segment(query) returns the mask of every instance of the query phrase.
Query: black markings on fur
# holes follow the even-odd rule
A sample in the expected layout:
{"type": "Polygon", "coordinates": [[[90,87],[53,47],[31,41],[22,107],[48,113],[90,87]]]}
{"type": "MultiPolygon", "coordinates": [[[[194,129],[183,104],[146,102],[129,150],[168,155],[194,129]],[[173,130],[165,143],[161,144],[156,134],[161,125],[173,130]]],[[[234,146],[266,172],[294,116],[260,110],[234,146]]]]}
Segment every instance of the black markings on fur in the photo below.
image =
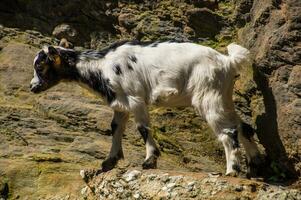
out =
{"type": "Polygon", "coordinates": [[[238,172],[242,171],[240,170],[240,166],[237,164],[233,164],[232,166],[232,170],[233,169],[238,172]]]}
{"type": "Polygon", "coordinates": [[[119,64],[115,64],[113,67],[113,71],[114,71],[116,75],[118,75],[122,74],[122,72],[119,64]]]}
{"type": "Polygon", "coordinates": [[[114,120],[112,120],[111,125],[111,130],[113,136],[115,132],[116,132],[118,125],[114,120]]]}
{"type": "Polygon", "coordinates": [[[238,132],[236,128],[232,134],[233,143],[233,147],[234,149],[239,148],[238,136],[238,132]]]}
{"type": "Polygon", "coordinates": [[[160,42],[156,42],[154,43],[148,46],[153,47],[157,47],[159,43],[160,42]]]}
{"type": "Polygon", "coordinates": [[[143,138],[144,142],[146,143],[148,136],[149,132],[147,128],[144,126],[139,126],[138,129],[139,132],[143,138]]]}
{"type": "Polygon", "coordinates": [[[233,149],[239,148],[238,136],[238,132],[237,129],[227,129],[227,131],[225,131],[225,135],[226,133],[232,140],[232,145],[233,149]]]}
{"type": "Polygon", "coordinates": [[[131,64],[127,63],[127,67],[129,70],[133,70],[133,68],[131,64]]]}
{"type": "Polygon", "coordinates": [[[79,53],[79,58],[82,60],[87,60],[100,59],[105,57],[109,52],[113,52],[114,51],[119,47],[123,45],[129,41],[119,41],[114,43],[113,43],[109,46],[103,49],[98,51],[99,50],[87,50],[79,53]]]}
{"type": "Polygon", "coordinates": [[[70,67],[75,67],[76,64],[78,60],[78,55],[79,53],[73,50],[64,50],[59,48],[57,49],[60,56],[65,65],[68,65],[70,67]]]}
{"type": "Polygon", "coordinates": [[[154,153],[155,156],[159,157],[161,154],[159,150],[159,149],[156,148],[153,153],[154,153]]]}
{"type": "Polygon", "coordinates": [[[253,128],[250,125],[243,122],[242,123],[242,132],[243,136],[247,138],[248,140],[252,140],[250,139],[254,136],[254,132],[255,132],[253,128]]]}
{"type": "Polygon", "coordinates": [[[88,84],[92,89],[98,92],[107,99],[108,102],[110,103],[114,100],[116,96],[115,92],[111,89],[110,84],[110,80],[104,78],[101,71],[96,72],[94,71],[88,71],[86,76],[80,77],[80,80],[84,83],[88,84]]]}
{"type": "Polygon", "coordinates": [[[132,55],[130,56],[129,57],[129,58],[132,62],[137,63],[137,59],[136,56],[132,55]]]}
{"type": "Polygon", "coordinates": [[[133,40],[131,41],[125,40],[121,41],[118,41],[105,48],[101,50],[90,50],[84,51],[79,53],[79,58],[82,60],[98,59],[103,58],[110,52],[114,52],[119,47],[123,45],[128,45],[146,47],[156,47],[161,43],[175,43],[186,42],[184,41],[177,40],[159,41],[154,42],[152,41],[145,41],[133,40]]]}

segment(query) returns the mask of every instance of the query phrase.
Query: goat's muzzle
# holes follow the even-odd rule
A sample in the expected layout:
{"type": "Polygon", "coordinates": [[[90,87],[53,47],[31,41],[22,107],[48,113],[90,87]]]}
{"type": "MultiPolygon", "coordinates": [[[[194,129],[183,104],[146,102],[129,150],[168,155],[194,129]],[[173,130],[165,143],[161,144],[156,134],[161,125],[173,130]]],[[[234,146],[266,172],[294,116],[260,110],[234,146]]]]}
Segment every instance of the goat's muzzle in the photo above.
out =
{"type": "Polygon", "coordinates": [[[31,84],[30,85],[30,91],[34,93],[38,93],[42,91],[42,89],[41,84],[33,84],[35,85],[31,84]]]}

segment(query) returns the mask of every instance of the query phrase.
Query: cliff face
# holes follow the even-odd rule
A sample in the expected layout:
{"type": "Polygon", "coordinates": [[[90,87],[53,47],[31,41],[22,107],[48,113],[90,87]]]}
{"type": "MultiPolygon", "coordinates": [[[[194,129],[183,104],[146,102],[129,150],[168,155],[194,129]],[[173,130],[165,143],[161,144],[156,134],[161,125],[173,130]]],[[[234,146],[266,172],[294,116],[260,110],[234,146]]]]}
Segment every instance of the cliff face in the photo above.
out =
{"type": "MultiPolygon", "coordinates": [[[[242,43],[252,51],[254,60],[254,79],[257,85],[257,89],[261,92],[263,99],[261,102],[263,110],[257,112],[253,112],[253,121],[257,128],[257,134],[269,157],[272,161],[283,160],[278,163],[287,167],[292,169],[286,158],[285,149],[287,151],[289,159],[295,164],[295,168],[300,172],[301,133],[300,118],[301,109],[300,105],[301,79],[301,48],[301,16],[299,10],[301,5],[300,1],[289,0],[287,1],[241,1],[237,2],[238,10],[243,10],[247,14],[237,13],[237,18],[245,19],[245,26],[239,30],[239,38],[242,43]]],[[[252,93],[249,93],[250,99],[250,105],[258,104],[258,98],[252,98],[252,93]]]]}
{"type": "MultiPolygon", "coordinates": [[[[290,178],[300,172],[301,164],[301,101],[300,43],[301,35],[300,0],[276,1],[243,0],[229,1],[198,0],[154,1],[142,0],[128,1],[71,1],[5,0],[0,2],[0,39],[0,141],[0,190],[0,197],[22,198],[67,198],[74,199],[80,196],[88,198],[103,195],[101,189],[113,192],[121,187],[113,185],[124,183],[124,189],[136,198],[151,197],[155,190],[142,191],[138,196],[132,192],[146,184],[169,185],[164,191],[160,189],[163,198],[172,198],[175,191],[179,197],[196,198],[201,197],[214,199],[217,194],[227,194],[229,199],[243,195],[247,198],[253,198],[268,194],[271,188],[276,192],[273,198],[277,199],[282,192],[289,197],[301,194],[272,187],[265,190],[263,184],[256,182],[240,183],[244,180],[214,177],[214,181],[208,179],[208,172],[224,172],[224,151],[206,124],[190,109],[165,109],[151,108],[152,130],[163,154],[159,161],[159,170],[174,171],[169,176],[160,171],[147,172],[139,171],[134,185],[124,182],[125,171],[133,167],[139,170],[144,157],[144,148],[143,141],[136,132],[134,122],[130,121],[124,140],[126,165],[122,164],[114,171],[96,176],[92,172],[86,188],[79,175],[79,170],[85,168],[97,168],[108,153],[110,145],[110,122],[112,113],[99,98],[74,85],[61,84],[47,92],[37,96],[30,94],[28,87],[32,74],[32,62],[36,52],[45,44],[58,44],[60,38],[66,38],[79,48],[101,48],[116,40],[125,39],[190,41],[211,46],[223,52],[225,46],[232,41],[238,41],[252,51],[254,60],[253,69],[245,69],[236,83],[235,100],[237,110],[245,122],[249,123],[255,130],[258,137],[256,140],[267,155],[266,172],[270,181],[279,181],[290,178]],[[183,176],[181,181],[170,181],[170,176],[183,176]],[[248,184],[262,185],[255,191],[249,188],[248,184]],[[196,180],[191,171],[199,172],[201,181],[196,180]],[[187,190],[191,191],[192,196],[187,196],[187,190]],[[188,184],[195,181],[192,187],[188,184]],[[208,183],[210,187],[204,188],[208,183]],[[19,29],[6,28],[14,27],[19,29]]],[[[123,192],[114,194],[113,198],[121,198],[123,192]]]]}

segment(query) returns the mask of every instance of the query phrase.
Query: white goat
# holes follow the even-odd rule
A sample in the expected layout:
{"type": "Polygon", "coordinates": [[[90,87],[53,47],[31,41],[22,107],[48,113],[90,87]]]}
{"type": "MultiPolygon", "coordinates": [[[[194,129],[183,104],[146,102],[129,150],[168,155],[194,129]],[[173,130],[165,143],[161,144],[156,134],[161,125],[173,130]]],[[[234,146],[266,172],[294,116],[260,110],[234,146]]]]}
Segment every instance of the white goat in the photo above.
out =
{"type": "Polygon", "coordinates": [[[113,137],[111,150],[109,156],[102,164],[103,172],[112,169],[123,156],[121,141],[130,112],[134,114],[138,129],[146,144],[146,157],[142,168],[156,168],[157,158],[160,153],[150,132],[149,115],[147,105],[154,104],[161,106],[193,106],[198,114],[204,117],[224,146],[227,163],[226,175],[237,175],[240,169],[238,155],[238,138],[245,148],[249,166],[258,164],[259,151],[252,138],[243,133],[240,120],[235,112],[232,97],[234,78],[242,66],[248,61],[249,51],[241,46],[234,44],[228,46],[228,56],[220,53],[211,48],[191,43],[162,42],[152,43],[130,42],[121,42],[113,45],[101,51],[92,50],[80,52],[60,47],[46,47],[38,53],[34,61],[34,77],[31,82],[31,90],[36,93],[43,91],[57,84],[62,80],[76,81],[85,87],[89,88],[106,99],[109,105],[114,111],[114,116],[111,124],[113,137]]]}

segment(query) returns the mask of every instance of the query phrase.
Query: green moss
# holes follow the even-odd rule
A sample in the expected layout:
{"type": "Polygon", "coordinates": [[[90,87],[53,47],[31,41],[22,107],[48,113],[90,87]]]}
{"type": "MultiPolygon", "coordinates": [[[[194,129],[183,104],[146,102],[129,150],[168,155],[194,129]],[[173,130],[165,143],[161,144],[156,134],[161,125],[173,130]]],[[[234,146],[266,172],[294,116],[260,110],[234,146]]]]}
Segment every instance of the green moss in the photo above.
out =
{"type": "Polygon", "coordinates": [[[31,156],[30,155],[29,159],[36,162],[52,162],[56,163],[59,162],[63,162],[63,160],[60,155],[52,154],[35,154],[31,156]]]}
{"type": "Polygon", "coordinates": [[[235,9],[235,4],[231,1],[220,1],[218,4],[219,9],[215,12],[219,15],[223,17],[227,17],[228,18],[232,16],[233,12],[235,9]]]}
{"type": "MultiPolygon", "coordinates": [[[[176,140],[172,137],[165,135],[161,133],[162,131],[162,127],[161,129],[157,128],[155,128],[153,132],[153,135],[157,142],[158,142],[160,149],[161,150],[164,152],[173,154],[178,155],[180,155],[183,150],[182,149],[182,148],[176,140]]],[[[165,131],[164,129],[163,131],[165,131]]]]}

